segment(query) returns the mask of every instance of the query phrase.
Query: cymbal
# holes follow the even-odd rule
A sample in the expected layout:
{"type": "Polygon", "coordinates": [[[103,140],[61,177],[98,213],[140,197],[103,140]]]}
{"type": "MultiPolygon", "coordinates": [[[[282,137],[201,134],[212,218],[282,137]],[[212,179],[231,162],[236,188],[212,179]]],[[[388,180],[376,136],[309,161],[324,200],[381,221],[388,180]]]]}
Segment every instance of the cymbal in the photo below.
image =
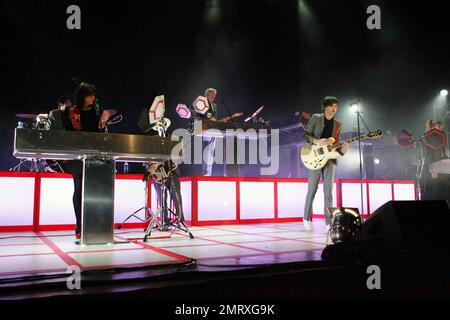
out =
{"type": "Polygon", "coordinates": [[[35,118],[39,115],[37,114],[15,114],[16,117],[24,119],[37,119],[35,118]]]}
{"type": "Polygon", "coordinates": [[[114,116],[118,111],[115,109],[104,109],[104,111],[106,111],[110,113],[110,116],[114,116]]]}

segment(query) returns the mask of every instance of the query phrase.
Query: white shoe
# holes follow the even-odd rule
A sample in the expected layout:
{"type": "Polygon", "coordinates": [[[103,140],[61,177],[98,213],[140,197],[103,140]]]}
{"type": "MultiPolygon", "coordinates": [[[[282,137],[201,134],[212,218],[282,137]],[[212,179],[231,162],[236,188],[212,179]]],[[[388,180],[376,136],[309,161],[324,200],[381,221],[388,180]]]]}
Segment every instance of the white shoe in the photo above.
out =
{"type": "Polygon", "coordinates": [[[312,225],[311,221],[310,221],[303,219],[303,225],[305,230],[307,231],[311,231],[312,229],[312,225]]]}

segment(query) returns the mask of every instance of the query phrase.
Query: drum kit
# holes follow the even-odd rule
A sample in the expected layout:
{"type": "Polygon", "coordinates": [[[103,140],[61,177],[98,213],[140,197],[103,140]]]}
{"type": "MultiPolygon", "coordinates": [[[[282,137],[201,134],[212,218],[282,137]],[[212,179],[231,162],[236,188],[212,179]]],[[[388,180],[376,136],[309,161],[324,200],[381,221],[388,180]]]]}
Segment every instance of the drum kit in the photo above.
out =
{"type": "MultiPolygon", "coordinates": [[[[43,159],[28,158],[26,159],[21,159],[17,165],[9,169],[9,171],[49,172],[65,172],[61,166],[57,161],[49,160],[49,162],[43,159]]],[[[17,128],[25,128],[35,130],[51,130],[51,121],[48,113],[32,114],[20,113],[22,114],[14,114],[19,119],[17,128]]],[[[118,123],[122,120],[122,114],[116,115],[118,111],[114,109],[104,109],[110,113],[110,119],[106,126],[118,123]]]]}

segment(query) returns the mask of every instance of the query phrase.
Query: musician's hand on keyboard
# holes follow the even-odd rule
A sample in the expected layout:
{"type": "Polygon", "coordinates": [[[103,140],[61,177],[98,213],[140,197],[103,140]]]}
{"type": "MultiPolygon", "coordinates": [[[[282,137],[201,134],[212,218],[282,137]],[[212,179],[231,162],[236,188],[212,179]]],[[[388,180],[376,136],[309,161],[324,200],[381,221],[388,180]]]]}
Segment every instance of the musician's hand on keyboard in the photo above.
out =
{"type": "Polygon", "coordinates": [[[110,113],[107,111],[103,111],[103,112],[100,119],[100,128],[104,128],[105,124],[106,124],[110,117],[110,113]]]}

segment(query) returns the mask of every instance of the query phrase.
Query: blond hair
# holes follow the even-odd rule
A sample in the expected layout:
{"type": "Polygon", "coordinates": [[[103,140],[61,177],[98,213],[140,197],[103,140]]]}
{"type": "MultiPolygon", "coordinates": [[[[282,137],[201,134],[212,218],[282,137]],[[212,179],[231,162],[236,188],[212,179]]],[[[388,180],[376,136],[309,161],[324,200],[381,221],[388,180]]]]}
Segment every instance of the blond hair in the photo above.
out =
{"type": "Polygon", "coordinates": [[[440,121],[433,122],[432,118],[431,120],[430,118],[426,123],[426,131],[430,131],[431,130],[437,125],[439,125],[443,126],[443,123],[440,121]]]}
{"type": "Polygon", "coordinates": [[[209,92],[215,92],[213,93],[217,94],[217,90],[213,88],[209,88],[205,90],[204,95],[205,96],[207,96],[209,92]]]}

